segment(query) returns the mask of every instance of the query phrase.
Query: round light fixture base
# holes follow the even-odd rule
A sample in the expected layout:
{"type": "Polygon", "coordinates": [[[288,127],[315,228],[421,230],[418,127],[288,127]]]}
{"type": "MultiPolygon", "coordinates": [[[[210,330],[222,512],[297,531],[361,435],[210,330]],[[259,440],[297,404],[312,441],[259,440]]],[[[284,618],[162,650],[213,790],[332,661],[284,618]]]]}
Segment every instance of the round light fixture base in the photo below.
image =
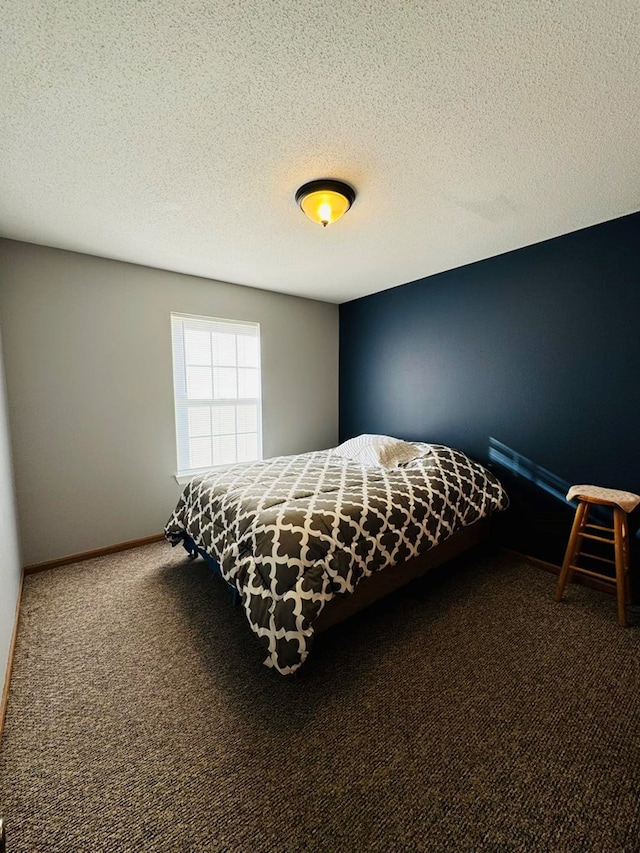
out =
{"type": "Polygon", "coordinates": [[[318,179],[306,183],[297,190],[295,197],[296,201],[305,214],[313,221],[324,226],[336,221],[349,210],[355,200],[356,194],[354,188],[342,181],[330,179],[318,179]]]}

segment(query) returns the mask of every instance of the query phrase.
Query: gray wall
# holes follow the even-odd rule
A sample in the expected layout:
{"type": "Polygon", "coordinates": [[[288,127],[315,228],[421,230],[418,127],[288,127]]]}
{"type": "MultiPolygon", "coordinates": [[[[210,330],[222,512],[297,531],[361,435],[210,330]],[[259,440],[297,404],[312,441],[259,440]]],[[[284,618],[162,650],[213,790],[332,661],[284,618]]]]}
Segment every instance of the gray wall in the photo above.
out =
{"type": "Polygon", "coordinates": [[[334,305],[3,239],[0,243],[0,316],[4,337],[6,372],[22,550],[26,565],[159,533],[179,496],[180,488],[173,478],[176,468],[170,311],[251,321],[261,323],[263,388],[263,451],[265,457],[323,448],[337,444],[338,396],[338,308],[334,305]]]}
{"type": "Polygon", "coordinates": [[[0,341],[0,543],[2,543],[2,557],[0,561],[0,697],[3,693],[20,585],[21,567],[16,526],[13,481],[5,397],[4,373],[2,363],[2,346],[0,341]]]}

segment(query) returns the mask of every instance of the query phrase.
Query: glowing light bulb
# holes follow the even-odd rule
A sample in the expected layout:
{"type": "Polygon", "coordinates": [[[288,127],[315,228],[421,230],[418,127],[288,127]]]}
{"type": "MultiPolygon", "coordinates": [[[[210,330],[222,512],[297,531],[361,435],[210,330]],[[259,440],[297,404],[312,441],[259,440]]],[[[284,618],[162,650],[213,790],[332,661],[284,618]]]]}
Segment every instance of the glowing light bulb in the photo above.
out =
{"type": "Polygon", "coordinates": [[[326,226],[329,222],[331,218],[332,212],[331,205],[327,202],[323,202],[319,207],[318,211],[319,217],[323,225],[326,226]]]}

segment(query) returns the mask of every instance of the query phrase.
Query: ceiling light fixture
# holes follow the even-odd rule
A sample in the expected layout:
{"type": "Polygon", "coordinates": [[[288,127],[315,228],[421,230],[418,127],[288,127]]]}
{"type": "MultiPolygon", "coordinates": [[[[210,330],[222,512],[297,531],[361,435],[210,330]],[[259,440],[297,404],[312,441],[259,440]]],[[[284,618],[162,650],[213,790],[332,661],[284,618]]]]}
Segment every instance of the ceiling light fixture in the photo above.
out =
{"type": "Polygon", "coordinates": [[[326,227],[330,223],[334,222],[347,212],[355,200],[356,194],[354,189],[344,182],[328,179],[321,179],[309,182],[300,187],[296,193],[295,199],[305,214],[313,221],[326,227]]]}

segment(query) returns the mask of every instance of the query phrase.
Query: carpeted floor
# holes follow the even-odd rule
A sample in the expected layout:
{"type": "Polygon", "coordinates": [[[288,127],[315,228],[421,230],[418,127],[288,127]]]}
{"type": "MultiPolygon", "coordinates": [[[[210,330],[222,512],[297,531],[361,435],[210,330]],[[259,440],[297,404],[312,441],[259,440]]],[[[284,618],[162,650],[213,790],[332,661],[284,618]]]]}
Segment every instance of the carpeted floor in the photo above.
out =
{"type": "Polygon", "coordinates": [[[491,851],[632,853],[640,848],[640,617],[636,611],[631,629],[617,626],[614,598],[580,587],[571,587],[562,604],[552,602],[554,576],[500,554],[468,557],[399,593],[320,638],[309,660],[296,676],[286,679],[263,667],[261,649],[222,586],[200,562],[187,563],[181,551],[162,543],[27,577],[0,766],[0,812],[6,820],[9,853],[232,851],[295,853],[302,851],[491,851]]]}

